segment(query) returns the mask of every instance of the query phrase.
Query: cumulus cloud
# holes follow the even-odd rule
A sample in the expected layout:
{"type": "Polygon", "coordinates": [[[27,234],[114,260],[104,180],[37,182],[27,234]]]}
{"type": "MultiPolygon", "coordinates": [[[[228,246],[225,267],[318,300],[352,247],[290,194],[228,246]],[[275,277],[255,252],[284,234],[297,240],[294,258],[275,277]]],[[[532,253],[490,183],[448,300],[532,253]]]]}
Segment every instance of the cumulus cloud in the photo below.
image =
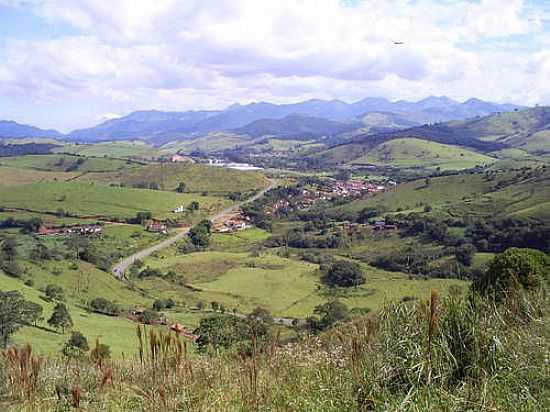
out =
{"type": "Polygon", "coordinates": [[[243,102],[254,100],[293,101],[306,97],[355,99],[370,95],[381,95],[392,98],[421,98],[429,94],[446,94],[456,98],[475,96],[497,100],[535,100],[535,96],[525,91],[523,95],[512,84],[531,85],[534,79],[549,74],[550,68],[538,51],[528,54],[511,47],[502,47],[497,54],[487,42],[506,42],[519,36],[545,36],[542,24],[533,24],[533,8],[520,0],[443,1],[429,0],[371,0],[357,1],[327,0],[282,0],[274,1],[240,0],[161,0],[136,2],[132,0],[103,1],[91,0],[0,0],[0,4],[23,7],[47,20],[71,25],[80,34],[56,38],[6,40],[6,62],[0,69],[0,92],[42,102],[76,99],[105,100],[102,113],[151,107],[179,109],[220,107],[236,100],[243,102]],[[403,41],[403,45],[394,45],[394,40],[403,41]]]}

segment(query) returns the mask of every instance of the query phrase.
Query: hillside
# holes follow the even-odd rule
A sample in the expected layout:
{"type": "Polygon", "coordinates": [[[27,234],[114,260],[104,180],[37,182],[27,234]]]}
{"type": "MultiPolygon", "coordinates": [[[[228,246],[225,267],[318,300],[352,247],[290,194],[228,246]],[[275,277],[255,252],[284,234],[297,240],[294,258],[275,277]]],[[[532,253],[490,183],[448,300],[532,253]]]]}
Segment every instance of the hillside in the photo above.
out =
{"type": "MultiPolygon", "coordinates": [[[[316,155],[318,159],[325,159],[332,163],[358,162],[364,162],[369,152],[382,144],[397,139],[413,139],[416,144],[419,139],[445,145],[459,146],[467,149],[508,159],[520,159],[530,155],[543,156],[550,154],[550,107],[538,107],[505,113],[499,113],[473,119],[424,125],[417,127],[381,133],[365,133],[356,135],[348,141],[336,145],[316,155]]],[[[371,161],[377,158],[376,149],[371,156],[371,161]]],[[[422,161],[419,166],[423,165],[422,161]]]]}
{"type": "Polygon", "coordinates": [[[282,119],[263,119],[255,121],[241,128],[232,130],[239,134],[245,134],[252,137],[275,136],[280,138],[299,139],[308,140],[314,138],[318,138],[335,135],[346,132],[351,131],[360,127],[360,123],[343,123],[319,118],[300,115],[289,115],[282,119]]]}
{"type": "Polygon", "coordinates": [[[390,166],[406,168],[422,167],[427,168],[439,168],[442,170],[455,170],[471,168],[477,165],[486,165],[494,162],[496,159],[484,155],[462,147],[447,145],[420,139],[411,138],[409,139],[395,139],[379,145],[370,150],[367,155],[355,159],[351,164],[360,165],[365,165],[390,166]]]}
{"type": "Polygon", "coordinates": [[[23,138],[62,138],[63,134],[55,130],[46,130],[36,127],[28,125],[22,124],[12,121],[0,120],[0,140],[4,139],[23,138]]]}

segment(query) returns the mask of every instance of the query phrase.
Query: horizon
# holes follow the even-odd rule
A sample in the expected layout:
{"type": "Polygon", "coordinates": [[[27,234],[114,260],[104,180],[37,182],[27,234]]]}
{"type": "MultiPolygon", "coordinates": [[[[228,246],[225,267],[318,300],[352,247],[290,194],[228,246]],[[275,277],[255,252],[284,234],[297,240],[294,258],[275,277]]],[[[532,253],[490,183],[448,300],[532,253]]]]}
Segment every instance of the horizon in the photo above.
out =
{"type": "MultiPolygon", "coordinates": [[[[250,105],[259,104],[287,105],[305,103],[312,101],[334,102],[338,102],[350,105],[369,99],[382,99],[392,103],[412,103],[416,104],[429,99],[448,99],[458,104],[465,104],[469,101],[474,100],[490,103],[496,103],[475,97],[471,97],[463,100],[456,100],[443,95],[438,96],[430,95],[418,100],[396,99],[388,99],[382,96],[368,96],[358,100],[348,101],[336,98],[332,99],[328,99],[312,98],[307,100],[284,103],[275,103],[267,101],[255,101],[244,103],[235,102],[223,108],[212,108],[181,110],[164,110],[156,108],[138,108],[130,112],[107,118],[93,124],[79,128],[69,130],[64,132],[54,128],[47,128],[43,127],[39,124],[27,123],[22,123],[14,119],[6,119],[0,118],[0,122],[13,122],[21,125],[25,125],[39,128],[48,131],[53,131],[58,132],[65,136],[69,136],[72,133],[80,130],[94,127],[112,120],[120,119],[131,115],[135,113],[160,112],[182,113],[199,111],[222,112],[228,110],[233,106],[238,106],[242,107],[250,105]]],[[[531,106],[525,106],[519,105],[522,109],[531,108],[531,106]]],[[[499,104],[514,104],[508,102],[498,103],[499,104]]],[[[303,116],[310,117],[316,117],[304,114],[303,116]]],[[[379,111],[384,113],[384,110],[379,111]]]]}
{"type": "Polygon", "coordinates": [[[394,0],[351,0],[256,2],[248,0],[210,2],[165,0],[135,4],[130,0],[111,5],[96,1],[0,0],[0,55],[5,63],[0,69],[0,118],[67,133],[136,111],[156,109],[162,111],[222,110],[235,103],[270,102],[276,104],[289,104],[315,99],[355,102],[367,96],[377,96],[392,101],[417,101],[436,95],[463,102],[472,96],[485,101],[530,106],[550,104],[548,82],[550,71],[550,6],[541,0],[482,1],[394,0]]]}

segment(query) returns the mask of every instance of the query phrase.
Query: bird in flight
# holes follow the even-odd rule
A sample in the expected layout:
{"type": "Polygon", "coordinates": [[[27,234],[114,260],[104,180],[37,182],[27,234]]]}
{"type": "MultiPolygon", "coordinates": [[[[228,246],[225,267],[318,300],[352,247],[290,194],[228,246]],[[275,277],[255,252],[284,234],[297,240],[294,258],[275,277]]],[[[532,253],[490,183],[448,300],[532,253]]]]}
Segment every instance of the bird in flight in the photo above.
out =
{"type": "Polygon", "coordinates": [[[404,43],[405,42],[392,40],[390,39],[393,43],[395,45],[403,45],[404,43]]]}

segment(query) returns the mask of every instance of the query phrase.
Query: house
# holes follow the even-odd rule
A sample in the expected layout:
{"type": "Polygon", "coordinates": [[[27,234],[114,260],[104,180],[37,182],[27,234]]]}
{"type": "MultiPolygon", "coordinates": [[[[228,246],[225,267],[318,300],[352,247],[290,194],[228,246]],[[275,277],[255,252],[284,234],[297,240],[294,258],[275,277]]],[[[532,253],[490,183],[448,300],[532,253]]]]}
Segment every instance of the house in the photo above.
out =
{"type": "Polygon", "coordinates": [[[183,205],[181,205],[171,211],[174,213],[183,213],[185,210],[185,206],[183,205]]]}
{"type": "Polygon", "coordinates": [[[160,233],[165,234],[169,231],[167,231],[167,226],[164,222],[156,221],[152,220],[154,221],[148,221],[145,226],[147,231],[156,233],[160,233]]]}
{"type": "Polygon", "coordinates": [[[64,227],[55,227],[51,226],[41,225],[36,233],[42,236],[62,236],[66,235],[77,234],[85,236],[91,236],[100,233],[102,230],[102,226],[98,225],[79,225],[64,227]]]}
{"type": "Polygon", "coordinates": [[[188,162],[192,161],[189,157],[180,155],[178,154],[173,154],[175,155],[170,156],[170,161],[174,163],[179,162],[188,162]]]}
{"type": "Polygon", "coordinates": [[[377,231],[388,230],[395,230],[398,228],[397,225],[393,224],[386,224],[386,222],[384,221],[375,221],[374,224],[373,230],[377,231]]]}

